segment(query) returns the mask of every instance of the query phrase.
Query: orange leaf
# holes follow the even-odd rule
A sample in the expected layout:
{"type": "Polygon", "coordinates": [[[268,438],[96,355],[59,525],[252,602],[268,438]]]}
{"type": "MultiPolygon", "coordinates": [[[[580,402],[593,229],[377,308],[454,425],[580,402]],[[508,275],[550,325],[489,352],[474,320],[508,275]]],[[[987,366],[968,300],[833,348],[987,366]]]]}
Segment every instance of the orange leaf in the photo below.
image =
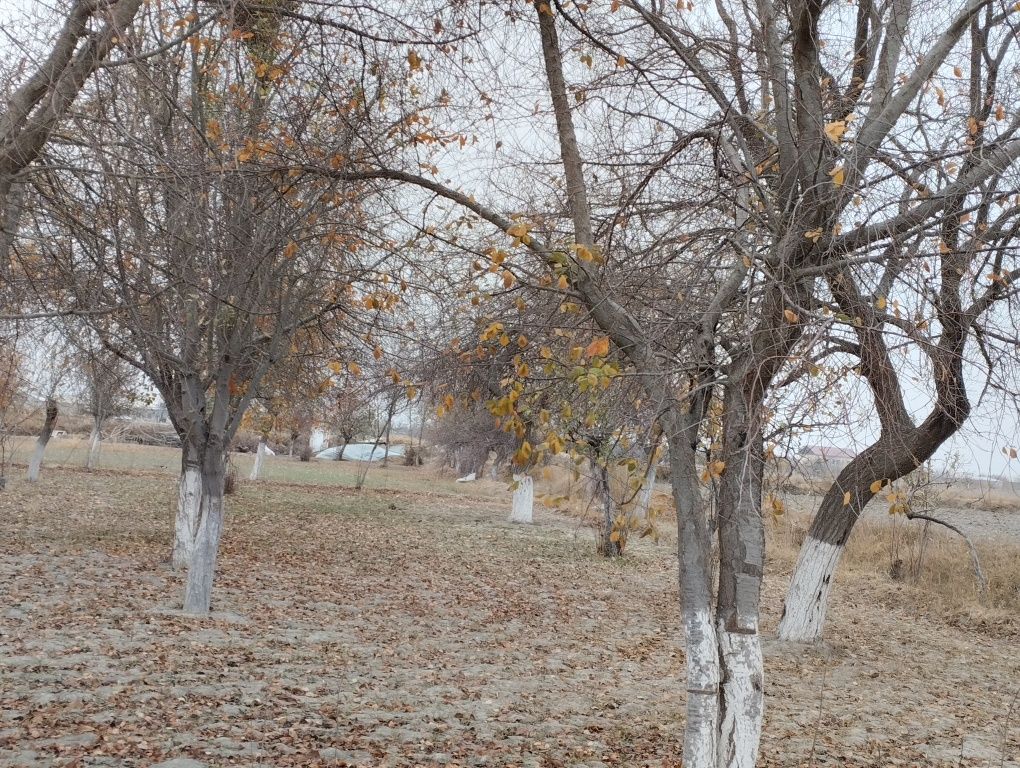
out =
{"type": "Polygon", "coordinates": [[[594,340],[588,346],[585,351],[587,357],[605,356],[609,351],[610,343],[609,338],[604,336],[594,340]]]}

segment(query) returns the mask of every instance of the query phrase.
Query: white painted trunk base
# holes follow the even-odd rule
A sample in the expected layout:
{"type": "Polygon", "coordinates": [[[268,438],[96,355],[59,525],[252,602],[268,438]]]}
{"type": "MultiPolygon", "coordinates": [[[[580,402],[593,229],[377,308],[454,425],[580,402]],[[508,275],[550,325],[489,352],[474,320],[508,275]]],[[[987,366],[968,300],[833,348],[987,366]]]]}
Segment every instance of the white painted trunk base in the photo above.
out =
{"type": "Polygon", "coordinates": [[[178,506],[175,521],[175,530],[174,543],[171,561],[175,570],[189,567],[191,562],[200,519],[202,490],[201,474],[198,467],[188,467],[180,476],[178,506]]]}
{"type": "Polygon", "coordinates": [[[649,468],[646,474],[642,488],[638,496],[635,512],[638,519],[647,519],[648,513],[650,508],[655,486],[657,471],[654,462],[649,468]]]}
{"type": "Polygon", "coordinates": [[[217,488],[208,488],[204,482],[201,503],[201,519],[194,542],[194,548],[188,570],[183,606],[185,613],[196,615],[207,615],[210,609],[212,589],[219,543],[222,531],[223,515],[223,501],[222,484],[217,488]]]}
{"type": "Polygon", "coordinates": [[[718,768],[754,768],[757,762],[761,737],[764,711],[764,670],[760,636],[756,634],[727,632],[721,624],[717,630],[722,667],[725,672],[722,692],[725,705],[722,717],[718,747],[718,768]]]}
{"type": "Polygon", "coordinates": [[[85,468],[90,470],[97,467],[98,463],[101,441],[101,431],[97,428],[93,427],[89,440],[85,468]]]}
{"type": "Polygon", "coordinates": [[[30,482],[36,482],[39,478],[42,462],[46,447],[46,442],[39,440],[36,444],[28,469],[27,478],[30,482]]]}
{"type": "Polygon", "coordinates": [[[721,677],[718,646],[715,629],[710,614],[703,612],[684,615],[686,650],[687,692],[687,717],[684,734],[683,765],[687,768],[716,768],[718,749],[720,707],[719,688],[721,677]]]}
{"type": "Polygon", "coordinates": [[[778,627],[777,635],[780,640],[795,642],[815,642],[821,637],[828,600],[835,571],[841,557],[844,547],[808,537],[802,546],[786,598],[783,616],[778,627]]]}
{"type": "Polygon", "coordinates": [[[512,507],[510,519],[511,523],[531,524],[533,520],[534,491],[532,478],[528,475],[519,475],[515,474],[513,478],[515,485],[512,501],[512,507]]]}
{"type": "Polygon", "coordinates": [[[267,446],[264,438],[259,441],[254,463],[250,475],[250,480],[254,481],[259,479],[262,467],[266,454],[267,446]]]}

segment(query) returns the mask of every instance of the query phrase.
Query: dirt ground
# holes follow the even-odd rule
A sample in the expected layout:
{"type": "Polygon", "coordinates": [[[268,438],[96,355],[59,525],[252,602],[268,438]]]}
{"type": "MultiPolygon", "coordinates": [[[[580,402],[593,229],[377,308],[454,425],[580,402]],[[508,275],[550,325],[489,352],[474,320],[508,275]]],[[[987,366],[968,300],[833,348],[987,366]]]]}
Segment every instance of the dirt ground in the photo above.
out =
{"type": "MultiPolygon", "coordinates": [[[[422,474],[421,492],[354,491],[305,485],[247,484],[231,499],[211,620],[188,619],[179,613],[182,579],[167,567],[174,484],[166,475],[94,473],[50,468],[34,488],[14,480],[0,496],[0,766],[315,766],[651,766],[678,767],[683,708],[683,650],[679,637],[675,552],[669,535],[657,544],[644,539],[619,563],[594,557],[591,533],[577,522],[537,506],[535,526],[508,525],[506,487],[491,482],[453,491],[422,474]]],[[[923,614],[905,585],[851,574],[838,582],[825,645],[807,650],[766,643],[768,713],[761,762],[768,766],[1020,766],[1020,624],[970,627],[923,614]]],[[[765,593],[768,630],[777,623],[788,562],[770,566],[765,593]]]]}

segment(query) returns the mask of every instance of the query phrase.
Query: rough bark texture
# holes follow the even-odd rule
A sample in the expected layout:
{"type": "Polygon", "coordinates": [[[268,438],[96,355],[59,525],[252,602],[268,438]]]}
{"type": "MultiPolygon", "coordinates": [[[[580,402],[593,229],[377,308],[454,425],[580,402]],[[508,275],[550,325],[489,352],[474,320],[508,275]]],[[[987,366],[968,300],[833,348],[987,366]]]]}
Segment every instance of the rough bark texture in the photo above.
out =
{"type": "Polygon", "coordinates": [[[201,517],[195,539],[194,549],[188,571],[184,602],[184,612],[196,615],[206,615],[210,611],[212,590],[219,543],[222,533],[224,506],[223,488],[225,475],[223,452],[210,445],[205,454],[201,467],[201,517]]]}
{"type": "Polygon", "coordinates": [[[533,505],[534,497],[533,480],[528,474],[514,474],[515,487],[513,492],[510,522],[514,523],[529,524],[533,523],[533,505]]]}
{"type": "Polygon", "coordinates": [[[620,557],[623,553],[623,541],[621,537],[626,534],[622,531],[616,531],[616,539],[613,538],[614,530],[614,521],[617,511],[617,506],[612,496],[610,474],[607,466],[602,464],[594,463],[593,468],[596,474],[596,496],[602,508],[602,519],[599,528],[599,553],[606,557],[620,557]]]}
{"type": "Polygon", "coordinates": [[[58,415],[58,407],[56,401],[51,398],[46,400],[44,423],[37,441],[28,469],[27,478],[31,483],[38,480],[46,447],[52,435],[58,415]]]}
{"type": "Polygon", "coordinates": [[[177,512],[175,517],[174,542],[171,560],[172,567],[176,570],[187,568],[190,564],[201,514],[202,484],[201,468],[196,454],[186,441],[182,454],[182,466],[179,484],[179,492],[177,512]]]}

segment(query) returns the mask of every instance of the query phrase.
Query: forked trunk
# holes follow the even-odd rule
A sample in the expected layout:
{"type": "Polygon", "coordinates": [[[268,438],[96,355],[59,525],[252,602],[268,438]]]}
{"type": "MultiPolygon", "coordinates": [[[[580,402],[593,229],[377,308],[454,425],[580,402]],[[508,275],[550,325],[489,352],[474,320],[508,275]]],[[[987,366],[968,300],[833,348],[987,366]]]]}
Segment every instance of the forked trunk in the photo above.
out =
{"type": "Polygon", "coordinates": [[[201,514],[187,577],[184,600],[184,612],[195,615],[207,615],[209,611],[219,543],[223,527],[225,465],[223,451],[217,447],[210,445],[206,449],[201,466],[201,514]]]}
{"type": "Polygon", "coordinates": [[[95,469],[98,465],[99,455],[101,443],[101,425],[94,422],[89,439],[85,465],[86,470],[90,470],[95,469]]]}
{"type": "Polygon", "coordinates": [[[201,469],[197,452],[186,440],[182,448],[182,466],[179,481],[179,496],[174,531],[174,543],[171,558],[172,569],[178,570],[189,567],[191,561],[201,513],[202,479],[201,469]]]}
{"type": "Polygon", "coordinates": [[[46,402],[44,423],[36,444],[28,469],[27,479],[32,483],[38,480],[45,450],[53,432],[58,414],[58,407],[55,399],[49,398],[46,402]]]}
{"type": "Polygon", "coordinates": [[[764,536],[761,515],[761,441],[739,427],[747,422],[747,413],[738,395],[728,404],[723,452],[726,465],[720,478],[719,553],[719,586],[714,601],[711,592],[712,529],[700,492],[692,441],[682,433],[671,437],[670,448],[673,492],[678,514],[681,596],[687,660],[687,715],[684,740],[683,763],[691,768],[753,768],[757,761],[764,712],[763,663],[758,627],[761,579],[764,556],[764,536]]]}
{"type": "Polygon", "coordinates": [[[260,475],[266,452],[267,443],[265,437],[261,437],[259,441],[254,463],[252,469],[250,476],[251,481],[258,480],[260,475]]]}
{"type": "Polygon", "coordinates": [[[517,474],[513,475],[514,485],[510,523],[532,524],[533,520],[533,511],[534,491],[532,478],[526,474],[517,474]]]}
{"type": "Polygon", "coordinates": [[[757,761],[764,716],[764,670],[759,630],[760,600],[765,553],[764,526],[762,516],[762,480],[764,469],[764,455],[756,409],[752,410],[754,392],[744,391],[745,381],[728,386],[724,399],[723,458],[725,464],[719,484],[718,527],[719,551],[719,578],[717,600],[717,637],[722,673],[722,705],[717,765],[729,768],[753,768],[757,761]]]}

